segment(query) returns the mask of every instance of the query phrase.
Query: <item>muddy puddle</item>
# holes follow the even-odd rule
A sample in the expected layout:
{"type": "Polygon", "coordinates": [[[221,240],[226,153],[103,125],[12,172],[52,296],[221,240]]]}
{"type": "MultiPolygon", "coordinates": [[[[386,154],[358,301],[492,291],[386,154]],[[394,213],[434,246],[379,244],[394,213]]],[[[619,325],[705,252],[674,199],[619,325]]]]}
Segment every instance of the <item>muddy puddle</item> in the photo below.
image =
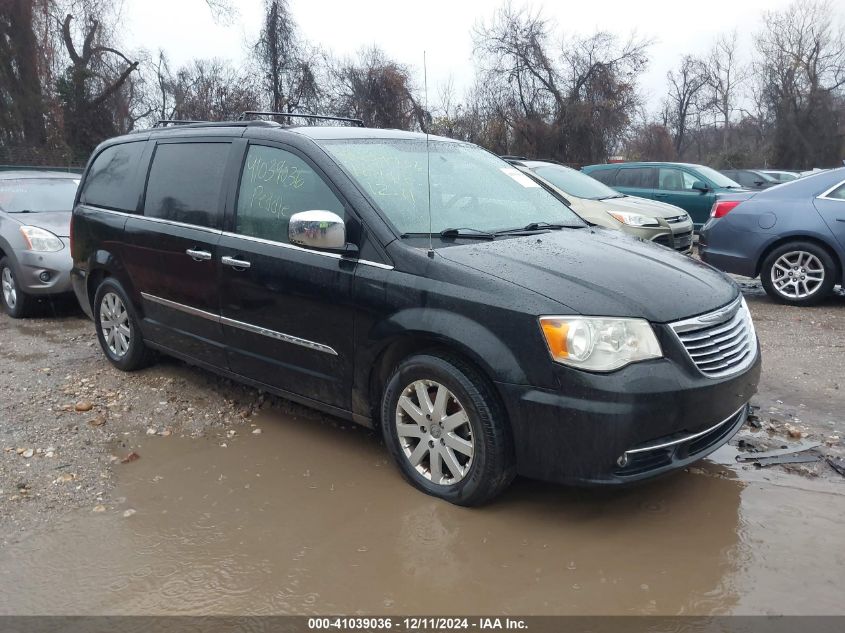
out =
{"type": "Polygon", "coordinates": [[[473,510],[454,507],[420,494],[404,483],[371,432],[327,421],[283,418],[279,412],[263,413],[252,421],[260,435],[243,426],[236,436],[201,439],[150,437],[132,439],[130,445],[142,458],[115,467],[119,484],[102,512],[80,511],[0,551],[0,614],[279,614],[283,613],[584,614],[845,613],[841,571],[845,562],[845,486],[822,487],[793,477],[771,482],[764,475],[711,461],[647,485],[620,491],[580,491],[520,480],[495,505],[473,510]]]}

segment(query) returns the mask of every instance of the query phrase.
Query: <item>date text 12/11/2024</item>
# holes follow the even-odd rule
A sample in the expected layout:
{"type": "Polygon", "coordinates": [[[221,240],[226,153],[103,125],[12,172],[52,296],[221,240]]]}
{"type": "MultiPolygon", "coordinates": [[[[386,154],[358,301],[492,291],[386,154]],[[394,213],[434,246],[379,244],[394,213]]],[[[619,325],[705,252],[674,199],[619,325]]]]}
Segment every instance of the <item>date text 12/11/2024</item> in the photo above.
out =
{"type": "Polygon", "coordinates": [[[478,618],[414,617],[393,618],[386,617],[321,617],[308,619],[308,630],[383,630],[406,631],[477,630],[524,630],[528,628],[525,620],[517,618],[482,617],[478,618]]]}

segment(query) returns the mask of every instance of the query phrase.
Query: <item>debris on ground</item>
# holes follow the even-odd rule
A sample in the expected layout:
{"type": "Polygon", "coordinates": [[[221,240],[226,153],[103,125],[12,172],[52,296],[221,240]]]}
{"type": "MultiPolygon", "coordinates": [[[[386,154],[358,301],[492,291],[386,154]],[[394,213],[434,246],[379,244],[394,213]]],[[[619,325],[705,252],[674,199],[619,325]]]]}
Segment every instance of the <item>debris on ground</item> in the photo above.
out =
{"type": "Polygon", "coordinates": [[[132,451],[120,460],[123,464],[132,462],[140,459],[140,455],[136,452],[132,451]]]}
{"type": "Polygon", "coordinates": [[[807,451],[821,446],[821,442],[805,442],[803,443],[789,447],[789,446],[773,450],[761,452],[757,452],[751,455],[737,455],[736,460],[740,462],[755,462],[760,459],[764,459],[778,457],[807,451]]]}
{"type": "Polygon", "coordinates": [[[106,417],[103,415],[99,415],[94,418],[90,419],[87,423],[89,427],[99,427],[103,426],[106,422],[106,417]]]}
{"type": "Polygon", "coordinates": [[[826,461],[836,472],[845,477],[845,460],[841,457],[827,456],[826,461]]]}
{"type": "Polygon", "coordinates": [[[758,458],[752,461],[756,465],[762,467],[773,465],[782,464],[812,463],[820,461],[822,457],[817,453],[808,453],[806,454],[789,454],[770,457],[758,458]]]}
{"type": "MultiPolygon", "coordinates": [[[[759,451],[744,455],[738,455],[736,458],[737,462],[752,463],[757,466],[762,467],[773,465],[808,463],[816,462],[820,461],[823,457],[819,452],[813,450],[821,446],[821,442],[803,442],[794,446],[788,446],[772,450],[759,452],[759,451]]],[[[746,441],[744,437],[740,442],[740,446],[746,441]]]]}

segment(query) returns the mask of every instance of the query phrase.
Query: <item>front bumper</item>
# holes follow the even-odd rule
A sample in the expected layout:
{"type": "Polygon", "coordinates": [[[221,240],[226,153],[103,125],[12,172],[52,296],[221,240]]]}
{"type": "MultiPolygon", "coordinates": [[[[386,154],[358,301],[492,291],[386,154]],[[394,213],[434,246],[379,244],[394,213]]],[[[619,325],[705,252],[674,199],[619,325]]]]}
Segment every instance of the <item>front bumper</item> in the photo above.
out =
{"type": "Polygon", "coordinates": [[[664,220],[671,232],[668,234],[663,234],[654,238],[654,241],[684,254],[691,254],[693,243],[693,231],[694,227],[690,219],[680,220],[671,217],[671,223],[664,220]]]}
{"type": "Polygon", "coordinates": [[[74,293],[83,311],[89,318],[93,320],[93,311],[89,297],[87,287],[87,273],[77,268],[73,268],[71,272],[71,282],[74,293]]]}
{"type": "Polygon", "coordinates": [[[758,345],[755,362],[742,373],[722,379],[707,378],[681,360],[670,357],[631,365],[617,372],[600,375],[563,368],[559,372],[560,390],[545,390],[528,386],[496,383],[508,410],[515,441],[518,473],[527,477],[569,484],[625,484],[680,468],[705,456],[728,441],[745,422],[748,401],[756,391],[759,380],[761,361],[758,345]]]}
{"type": "Polygon", "coordinates": [[[17,263],[16,278],[22,291],[30,295],[51,295],[69,293],[72,289],[70,275],[72,267],[72,260],[69,247],[64,238],[65,246],[62,250],[54,252],[38,252],[26,250],[21,250],[14,253],[17,263]]]}

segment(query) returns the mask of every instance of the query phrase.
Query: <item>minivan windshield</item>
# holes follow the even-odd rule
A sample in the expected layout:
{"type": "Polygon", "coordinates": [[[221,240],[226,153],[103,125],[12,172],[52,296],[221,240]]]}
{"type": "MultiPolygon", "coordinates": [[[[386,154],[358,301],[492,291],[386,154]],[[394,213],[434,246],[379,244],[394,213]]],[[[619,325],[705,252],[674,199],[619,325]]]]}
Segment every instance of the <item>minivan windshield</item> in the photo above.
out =
{"type": "Polygon", "coordinates": [[[709,167],[706,166],[696,165],[695,170],[708,179],[714,184],[719,187],[730,188],[741,188],[741,185],[723,174],[709,167]]]}
{"type": "Polygon", "coordinates": [[[526,174],[479,147],[465,143],[431,139],[428,143],[423,139],[356,139],[324,141],[322,146],[349,172],[401,234],[437,234],[448,229],[493,232],[520,228],[535,224],[560,225],[570,227],[584,227],[584,222],[559,199],[526,174]],[[429,219],[429,190],[431,214],[429,219]]]}
{"type": "Polygon", "coordinates": [[[0,179],[0,209],[9,213],[71,211],[79,180],[75,178],[19,178],[17,179],[0,179]]]}
{"type": "Polygon", "coordinates": [[[530,169],[567,194],[577,198],[599,200],[618,197],[623,195],[595,179],[583,173],[567,167],[556,165],[529,165],[530,169]]]}

